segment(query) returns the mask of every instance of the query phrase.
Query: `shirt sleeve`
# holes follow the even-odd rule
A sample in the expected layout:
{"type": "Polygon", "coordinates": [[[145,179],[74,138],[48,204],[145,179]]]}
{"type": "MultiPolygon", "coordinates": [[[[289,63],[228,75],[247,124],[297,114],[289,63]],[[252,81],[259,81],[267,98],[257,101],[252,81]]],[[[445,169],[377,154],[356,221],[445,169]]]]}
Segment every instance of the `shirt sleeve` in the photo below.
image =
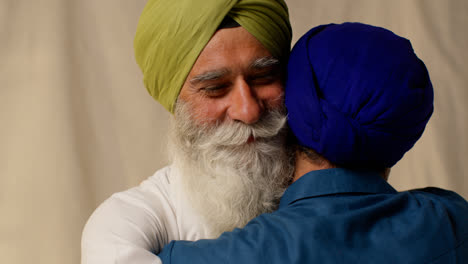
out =
{"type": "Polygon", "coordinates": [[[195,242],[183,241],[174,241],[167,245],[158,256],[164,264],[203,264],[218,263],[229,264],[266,263],[270,264],[299,263],[468,263],[467,243],[468,225],[468,203],[461,197],[455,193],[435,188],[427,188],[420,190],[391,194],[328,195],[307,199],[299,199],[292,205],[269,214],[262,215],[254,219],[243,228],[224,233],[219,238],[212,240],[200,240],[195,242]]]}
{"type": "Polygon", "coordinates": [[[156,254],[172,239],[177,239],[177,234],[174,234],[175,218],[174,212],[167,191],[164,175],[155,174],[139,186],[123,192],[115,194],[100,205],[91,216],[83,230],[82,239],[82,264],[131,264],[157,264],[161,262],[156,254]]]}
{"type": "Polygon", "coordinates": [[[290,263],[291,259],[297,259],[297,256],[293,256],[286,252],[287,244],[284,239],[280,238],[288,235],[281,229],[282,223],[275,216],[268,214],[256,218],[242,229],[236,229],[231,232],[226,232],[216,239],[205,239],[197,241],[173,241],[166,246],[158,256],[164,264],[174,264],[191,263],[193,264],[204,263],[290,263]]]}

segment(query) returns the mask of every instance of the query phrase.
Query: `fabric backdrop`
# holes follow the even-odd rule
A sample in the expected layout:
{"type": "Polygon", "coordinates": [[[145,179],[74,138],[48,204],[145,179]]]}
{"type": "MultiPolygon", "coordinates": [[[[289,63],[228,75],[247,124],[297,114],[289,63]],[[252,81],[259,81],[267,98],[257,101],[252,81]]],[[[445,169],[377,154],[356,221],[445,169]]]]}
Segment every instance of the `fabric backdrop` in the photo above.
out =
{"type": "MultiPolygon", "coordinates": [[[[30,264],[78,264],[80,259],[80,236],[85,222],[94,209],[111,194],[138,184],[167,162],[165,147],[169,114],[147,94],[142,82],[142,76],[133,57],[133,39],[139,15],[146,0],[0,0],[0,263],[30,264]]],[[[435,90],[435,112],[422,138],[392,171],[389,181],[399,190],[428,186],[436,186],[455,190],[468,199],[468,174],[464,167],[468,161],[468,4],[467,0],[392,0],[288,0],[295,40],[313,26],[333,22],[356,21],[384,27],[410,39],[416,52],[428,67],[435,90]]]]}

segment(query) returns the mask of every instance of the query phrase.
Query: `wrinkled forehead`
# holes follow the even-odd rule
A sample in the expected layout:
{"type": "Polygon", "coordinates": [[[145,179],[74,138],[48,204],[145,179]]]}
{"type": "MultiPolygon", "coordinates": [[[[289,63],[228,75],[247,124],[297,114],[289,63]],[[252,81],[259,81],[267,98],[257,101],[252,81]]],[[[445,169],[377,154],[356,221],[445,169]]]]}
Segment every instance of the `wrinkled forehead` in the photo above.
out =
{"type": "Polygon", "coordinates": [[[264,47],[260,41],[259,41],[245,29],[241,27],[233,27],[231,28],[224,28],[217,31],[215,33],[201,52],[194,64],[189,75],[193,75],[194,72],[198,72],[202,68],[206,68],[205,70],[226,68],[231,68],[230,70],[234,70],[233,68],[240,67],[247,68],[257,60],[268,58],[274,58],[267,48],[264,47]]]}

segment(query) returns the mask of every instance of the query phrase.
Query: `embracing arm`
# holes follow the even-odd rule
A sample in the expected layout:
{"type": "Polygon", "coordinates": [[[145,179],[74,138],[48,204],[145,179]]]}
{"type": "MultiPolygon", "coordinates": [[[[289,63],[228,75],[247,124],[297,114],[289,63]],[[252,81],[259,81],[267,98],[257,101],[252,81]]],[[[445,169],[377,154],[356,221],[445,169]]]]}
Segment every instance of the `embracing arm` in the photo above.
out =
{"type": "Polygon", "coordinates": [[[221,263],[228,264],[241,263],[245,264],[250,263],[290,263],[290,260],[297,260],[299,257],[290,252],[284,252],[289,247],[284,237],[288,236],[283,222],[273,215],[268,214],[256,218],[250,222],[242,229],[235,229],[231,232],[226,232],[216,239],[205,239],[192,242],[190,241],[173,241],[165,247],[159,255],[163,264],[178,264],[189,263],[193,264],[204,263],[221,263]]]}

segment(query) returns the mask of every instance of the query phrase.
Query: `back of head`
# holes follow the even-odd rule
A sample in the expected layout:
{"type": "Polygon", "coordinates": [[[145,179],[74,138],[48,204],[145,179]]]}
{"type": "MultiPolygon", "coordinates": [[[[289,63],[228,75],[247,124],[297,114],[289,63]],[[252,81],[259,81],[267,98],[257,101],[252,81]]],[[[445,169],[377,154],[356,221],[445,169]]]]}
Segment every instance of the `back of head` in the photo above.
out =
{"type": "Polygon", "coordinates": [[[385,29],[358,23],[323,25],[312,29],[299,40],[291,53],[288,68],[288,77],[285,94],[285,100],[289,115],[289,125],[299,144],[315,151],[338,166],[360,168],[390,168],[412,147],[422,134],[433,111],[433,88],[425,65],[415,54],[409,41],[385,29]]]}
{"type": "Polygon", "coordinates": [[[290,25],[287,7],[283,0],[149,0],[146,5],[140,18],[134,42],[136,60],[143,73],[145,85],[150,94],[168,110],[173,113],[175,103],[184,82],[196,60],[225,17],[230,17],[262,43],[274,57],[285,60],[289,52],[292,33],[290,25]]]}

